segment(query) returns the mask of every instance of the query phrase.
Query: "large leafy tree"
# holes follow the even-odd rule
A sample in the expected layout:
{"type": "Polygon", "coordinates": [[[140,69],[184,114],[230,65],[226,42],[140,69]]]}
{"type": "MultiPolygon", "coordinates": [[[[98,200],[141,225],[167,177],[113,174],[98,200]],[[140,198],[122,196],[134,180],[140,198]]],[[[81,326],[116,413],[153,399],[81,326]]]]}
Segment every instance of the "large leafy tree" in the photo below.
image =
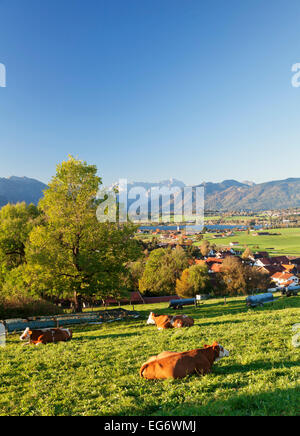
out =
{"type": "Polygon", "coordinates": [[[240,258],[232,256],[227,256],[223,262],[221,270],[223,282],[224,282],[224,289],[225,293],[232,295],[247,294],[247,287],[246,278],[244,272],[244,266],[240,258]]]}
{"type": "Polygon", "coordinates": [[[176,282],[176,293],[181,297],[186,298],[190,298],[195,297],[196,294],[201,293],[207,293],[211,290],[210,279],[208,271],[208,267],[205,265],[194,265],[189,268],[185,269],[182,273],[181,277],[176,282]]]}
{"type": "Polygon", "coordinates": [[[160,248],[152,251],[146,264],[142,277],[139,281],[139,290],[143,293],[154,295],[169,295],[175,292],[176,279],[179,278],[183,270],[188,267],[188,257],[181,247],[178,247],[173,250],[169,248],[167,249],[160,248]]]}
{"type": "Polygon", "coordinates": [[[127,272],[126,263],[131,260],[135,260],[138,254],[138,248],[137,243],[133,238],[135,227],[130,224],[119,225],[111,222],[99,223],[96,216],[97,205],[96,196],[101,180],[97,175],[97,167],[69,156],[68,160],[63,162],[57,166],[57,173],[52,179],[39,206],[45,215],[45,225],[36,226],[30,234],[29,243],[26,251],[31,287],[36,289],[43,295],[63,296],[68,298],[73,297],[76,310],[81,311],[81,301],[83,296],[93,296],[99,298],[109,296],[120,297],[125,290],[124,277],[127,272]]]}

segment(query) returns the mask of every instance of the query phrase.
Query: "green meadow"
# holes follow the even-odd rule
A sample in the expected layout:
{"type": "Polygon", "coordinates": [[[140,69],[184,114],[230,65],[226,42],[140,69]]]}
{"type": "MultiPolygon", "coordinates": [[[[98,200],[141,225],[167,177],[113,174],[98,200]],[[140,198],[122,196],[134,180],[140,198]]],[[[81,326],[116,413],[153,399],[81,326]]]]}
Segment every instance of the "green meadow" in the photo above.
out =
{"type": "Polygon", "coordinates": [[[276,301],[261,308],[247,309],[244,297],[228,298],[226,306],[223,299],[212,299],[197,307],[187,307],[181,312],[194,317],[195,325],[190,328],[158,331],[155,326],[145,325],[150,309],[160,313],[175,313],[164,303],[153,305],[139,305],[134,308],[141,314],[139,319],[96,325],[75,327],[73,338],[71,342],[36,346],[22,346],[18,334],[8,335],[6,348],[0,348],[0,415],[120,415],[129,416],[142,415],[146,416],[211,415],[300,415],[300,349],[292,346],[293,325],[300,322],[300,297],[279,297],[276,301]],[[148,358],[165,350],[184,351],[210,344],[216,340],[230,351],[230,356],[214,364],[211,374],[204,376],[193,375],[180,380],[148,381],[139,377],[139,368],[148,358]]]}
{"type": "MultiPolygon", "coordinates": [[[[247,231],[239,232],[234,232],[234,236],[219,238],[213,238],[213,233],[207,233],[204,239],[207,239],[218,246],[229,246],[230,242],[239,242],[239,247],[242,249],[247,246],[254,251],[266,251],[271,255],[291,255],[300,256],[300,228],[281,228],[279,229],[273,229],[268,231],[271,233],[277,233],[281,235],[273,236],[253,236],[253,232],[247,233],[247,231]]],[[[197,245],[201,245],[201,242],[194,244],[197,245]]]]}

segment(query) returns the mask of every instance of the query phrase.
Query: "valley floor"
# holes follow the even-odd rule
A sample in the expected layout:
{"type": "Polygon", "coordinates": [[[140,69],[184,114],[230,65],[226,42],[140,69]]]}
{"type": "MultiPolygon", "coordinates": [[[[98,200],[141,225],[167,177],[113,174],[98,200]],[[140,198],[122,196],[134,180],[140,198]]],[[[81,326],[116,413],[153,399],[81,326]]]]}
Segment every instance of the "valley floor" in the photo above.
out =
{"type": "MultiPolygon", "coordinates": [[[[253,236],[253,233],[248,234],[247,231],[239,232],[234,232],[233,236],[215,239],[213,238],[213,234],[209,233],[205,234],[205,239],[208,239],[212,243],[214,243],[218,246],[228,246],[232,242],[239,242],[239,246],[233,248],[235,248],[244,250],[247,245],[253,252],[260,251],[267,251],[271,255],[283,255],[300,256],[300,228],[283,228],[268,230],[269,232],[279,234],[272,236],[268,235],[264,236],[253,236]]],[[[200,246],[202,242],[194,244],[200,246]]]]}

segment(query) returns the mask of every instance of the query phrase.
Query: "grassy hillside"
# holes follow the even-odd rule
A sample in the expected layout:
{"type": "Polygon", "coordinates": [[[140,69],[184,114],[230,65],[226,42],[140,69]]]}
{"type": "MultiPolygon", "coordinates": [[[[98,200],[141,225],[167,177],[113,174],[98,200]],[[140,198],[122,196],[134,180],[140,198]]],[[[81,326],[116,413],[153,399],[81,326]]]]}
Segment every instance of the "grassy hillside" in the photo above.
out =
{"type": "MultiPolygon", "coordinates": [[[[300,256],[300,228],[285,228],[283,229],[274,229],[270,230],[270,233],[280,233],[280,235],[272,236],[253,236],[251,232],[248,236],[247,232],[235,232],[234,236],[217,239],[213,238],[212,234],[206,234],[205,239],[207,239],[218,246],[229,246],[230,242],[238,241],[240,248],[244,248],[247,244],[253,251],[267,251],[271,255],[279,255],[283,254],[300,256]]],[[[194,244],[200,246],[202,242],[194,244]]]]}
{"type": "Polygon", "coordinates": [[[300,349],[292,346],[292,325],[299,321],[300,297],[280,299],[267,307],[255,309],[246,309],[244,298],[230,298],[226,307],[221,299],[212,300],[197,308],[187,307],[183,312],[195,317],[195,325],[188,329],[158,331],[155,326],[146,326],[146,319],[151,309],[159,313],[173,313],[165,304],[136,306],[142,316],[140,320],[118,322],[101,326],[84,326],[75,328],[73,341],[67,343],[51,344],[44,346],[22,346],[17,335],[9,335],[6,348],[0,350],[0,415],[205,415],[291,415],[300,414],[300,349]],[[214,365],[212,373],[203,377],[191,376],[181,380],[149,381],[140,378],[138,372],[141,365],[148,357],[164,350],[183,351],[211,344],[215,339],[230,351],[230,357],[222,360],[214,365]]]}

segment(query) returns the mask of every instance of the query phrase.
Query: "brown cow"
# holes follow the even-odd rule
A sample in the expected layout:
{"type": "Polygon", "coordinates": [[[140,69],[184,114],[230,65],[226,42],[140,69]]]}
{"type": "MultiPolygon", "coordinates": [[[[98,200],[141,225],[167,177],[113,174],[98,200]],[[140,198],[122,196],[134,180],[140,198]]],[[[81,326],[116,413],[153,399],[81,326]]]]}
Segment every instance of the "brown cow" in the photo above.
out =
{"type": "Polygon", "coordinates": [[[174,328],[189,327],[194,325],[194,321],[193,318],[189,317],[186,315],[178,315],[174,316],[166,315],[156,315],[152,312],[151,312],[148,318],[147,322],[148,326],[149,324],[153,324],[157,326],[159,330],[169,328],[174,328]]]}
{"type": "Polygon", "coordinates": [[[68,329],[56,328],[38,329],[34,329],[30,330],[28,326],[20,337],[20,340],[24,341],[24,340],[28,339],[28,344],[32,343],[36,345],[71,340],[72,336],[72,330],[68,329]]]}
{"type": "Polygon", "coordinates": [[[142,366],[140,370],[140,376],[149,379],[183,378],[191,374],[204,375],[211,372],[212,364],[225,356],[229,356],[229,352],[216,342],[215,342],[210,346],[205,344],[204,348],[183,352],[163,352],[156,356],[152,356],[142,366]]]}

